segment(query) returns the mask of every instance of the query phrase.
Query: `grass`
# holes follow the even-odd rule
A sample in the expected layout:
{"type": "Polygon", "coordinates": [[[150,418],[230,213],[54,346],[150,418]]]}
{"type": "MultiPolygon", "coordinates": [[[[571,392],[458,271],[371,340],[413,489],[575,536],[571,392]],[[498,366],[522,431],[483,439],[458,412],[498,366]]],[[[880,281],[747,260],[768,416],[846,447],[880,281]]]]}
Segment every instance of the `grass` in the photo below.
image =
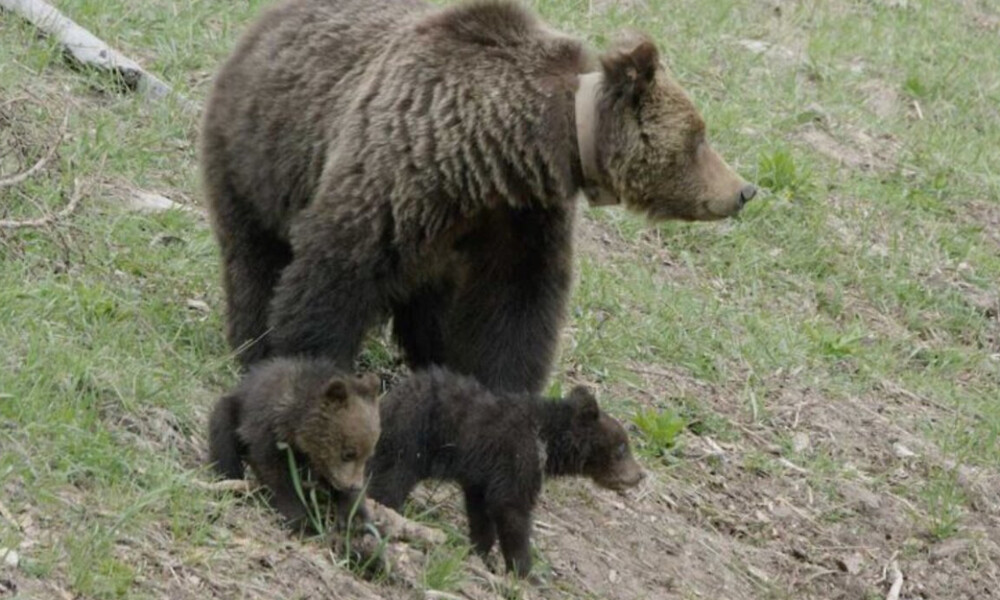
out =
{"type": "MultiPolygon", "coordinates": [[[[571,316],[553,390],[568,389],[570,378],[594,382],[613,413],[636,424],[653,447],[664,449],[702,434],[730,444],[781,443],[792,423],[778,419],[791,401],[827,405],[826,428],[881,403],[891,427],[905,428],[949,459],[992,474],[999,468],[1000,327],[996,315],[1000,276],[1000,168],[994,146],[1000,135],[1000,63],[995,36],[958,4],[916,0],[900,8],[884,2],[832,2],[772,3],[649,0],[646,10],[592,11],[584,0],[539,0],[534,3],[549,22],[603,44],[618,26],[639,26],[661,41],[665,62],[689,90],[706,117],[714,144],[730,162],[764,189],[739,220],[715,224],[651,224],[615,209],[586,209],[584,225],[602,233],[611,249],[581,244],[571,316]],[[808,126],[873,162],[869,166],[840,161],[802,135],[808,126]],[[665,398],[676,400],[677,415],[652,412],[665,398]],[[755,52],[739,41],[766,40],[771,50],[755,52]]],[[[88,598],[152,597],[149,567],[135,548],[154,539],[180,562],[200,568],[235,543],[225,517],[240,503],[197,487],[206,409],[237,374],[222,335],[218,257],[206,223],[196,212],[135,213],[122,206],[133,188],[159,192],[182,204],[198,205],[194,119],[172,104],[151,104],[114,92],[100,76],[66,69],[54,45],[6,14],[0,21],[0,108],[0,167],[6,173],[18,166],[10,144],[34,145],[22,161],[35,160],[68,109],[68,130],[54,167],[20,187],[0,190],[1,216],[22,219],[64,205],[75,178],[85,191],[82,207],[66,222],[42,230],[0,231],[0,497],[13,516],[33,515],[28,527],[0,518],[0,547],[25,546],[20,570],[88,598]],[[209,312],[190,308],[190,299],[208,303],[209,312]]],[[[66,0],[57,4],[69,15],[197,101],[203,99],[209,77],[262,3],[66,0]]],[[[933,465],[910,478],[884,485],[914,507],[914,521],[934,540],[961,535],[973,522],[972,500],[950,470],[933,465]]],[[[836,490],[852,443],[872,446],[895,431],[873,431],[847,419],[828,452],[802,458],[816,484],[836,490]]],[[[453,589],[464,551],[449,549],[431,557],[423,573],[427,588],[453,589]]],[[[759,478],[788,473],[767,454],[751,448],[740,461],[759,478]]],[[[391,364],[390,350],[374,341],[365,355],[373,365],[391,364]]],[[[674,486],[694,486],[682,470],[669,470],[674,486]]],[[[892,469],[872,463],[870,476],[891,478],[892,469]]],[[[830,526],[850,517],[831,510],[830,526]]]]}

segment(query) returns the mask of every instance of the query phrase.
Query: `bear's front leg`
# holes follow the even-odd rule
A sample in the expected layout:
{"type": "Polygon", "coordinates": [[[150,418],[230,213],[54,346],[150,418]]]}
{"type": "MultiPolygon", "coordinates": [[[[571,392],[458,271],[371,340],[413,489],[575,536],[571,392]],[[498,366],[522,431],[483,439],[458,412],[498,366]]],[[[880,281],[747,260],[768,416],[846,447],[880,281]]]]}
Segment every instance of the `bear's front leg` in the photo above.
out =
{"type": "Polygon", "coordinates": [[[386,297],[379,291],[389,275],[390,268],[378,243],[376,226],[356,216],[354,220],[305,211],[292,233],[294,242],[294,260],[284,271],[276,290],[270,312],[271,344],[274,355],[283,356],[303,355],[329,357],[345,370],[353,370],[353,362],[365,334],[379,316],[387,312],[386,297]]]}
{"type": "Polygon", "coordinates": [[[554,359],[571,281],[572,235],[570,210],[558,207],[548,210],[525,210],[502,219],[494,219],[478,233],[481,239],[467,248],[468,274],[455,291],[447,317],[445,335],[445,365],[458,372],[472,375],[492,391],[540,393],[546,383],[554,359]]]}
{"type": "Polygon", "coordinates": [[[294,530],[303,531],[312,529],[307,512],[295,489],[291,473],[288,468],[288,460],[284,451],[277,450],[273,439],[256,440],[249,449],[249,461],[258,480],[271,491],[271,504],[284,518],[288,526],[294,530]]]}

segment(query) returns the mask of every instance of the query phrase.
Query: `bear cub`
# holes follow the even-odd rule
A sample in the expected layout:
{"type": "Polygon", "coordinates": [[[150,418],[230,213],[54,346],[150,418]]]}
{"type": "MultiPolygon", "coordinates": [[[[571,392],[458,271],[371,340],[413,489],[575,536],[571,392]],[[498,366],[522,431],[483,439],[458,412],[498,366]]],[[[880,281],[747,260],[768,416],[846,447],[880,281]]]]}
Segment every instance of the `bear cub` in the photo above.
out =
{"type": "Polygon", "coordinates": [[[271,490],[272,504],[294,528],[308,526],[308,515],[295,490],[284,444],[292,449],[301,474],[308,467],[331,493],[336,502],[338,525],[343,527],[352,508],[365,523],[369,520],[362,502],[358,502],[365,476],[365,464],[373,452],[380,433],[377,397],[381,384],[375,375],[357,376],[345,375],[328,360],[278,358],[260,363],[247,374],[237,388],[218,401],[210,418],[209,437],[209,461],[220,474],[230,479],[243,478],[243,462],[248,463],[260,481],[271,490]]]}
{"type": "Polygon", "coordinates": [[[602,487],[621,491],[636,485],[646,476],[631,454],[627,434],[620,424],[600,409],[594,396],[583,386],[575,387],[565,399],[550,399],[524,394],[494,394],[474,379],[435,367],[416,373],[396,386],[383,398],[380,409],[382,433],[368,467],[370,474],[368,496],[385,505],[398,510],[419,481],[432,478],[457,482],[463,490],[473,548],[485,560],[498,537],[506,568],[523,577],[531,570],[530,542],[531,514],[541,489],[543,476],[587,475],[602,487]]]}

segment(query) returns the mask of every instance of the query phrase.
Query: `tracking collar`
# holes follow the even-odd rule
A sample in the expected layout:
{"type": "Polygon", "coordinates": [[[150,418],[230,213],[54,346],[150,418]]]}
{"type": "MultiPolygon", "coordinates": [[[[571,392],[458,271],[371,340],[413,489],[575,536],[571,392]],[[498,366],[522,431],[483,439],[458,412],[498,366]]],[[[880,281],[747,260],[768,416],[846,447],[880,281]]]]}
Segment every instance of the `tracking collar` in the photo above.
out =
{"type": "Polygon", "coordinates": [[[599,71],[580,75],[578,87],[575,96],[575,115],[578,147],[584,182],[582,189],[592,207],[619,204],[617,196],[600,184],[600,174],[597,162],[596,132],[597,124],[597,97],[603,77],[599,71]]]}

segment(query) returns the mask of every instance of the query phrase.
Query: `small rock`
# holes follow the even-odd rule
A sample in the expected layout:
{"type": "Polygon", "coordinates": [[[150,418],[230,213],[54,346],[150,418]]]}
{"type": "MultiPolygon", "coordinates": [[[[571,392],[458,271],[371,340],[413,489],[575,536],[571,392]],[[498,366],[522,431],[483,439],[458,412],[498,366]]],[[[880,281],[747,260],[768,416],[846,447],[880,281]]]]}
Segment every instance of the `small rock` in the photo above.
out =
{"type": "Polygon", "coordinates": [[[0,554],[3,558],[3,564],[8,567],[15,568],[19,566],[19,554],[15,550],[6,548],[0,548],[0,554]]]}
{"type": "Polygon", "coordinates": [[[149,213],[157,213],[166,211],[172,209],[185,210],[189,210],[189,208],[179,204],[159,194],[137,190],[134,194],[127,202],[128,208],[136,212],[149,213]]]}
{"type": "Polygon", "coordinates": [[[893,450],[895,454],[898,458],[909,458],[916,457],[917,454],[902,444],[897,442],[893,446],[893,450]]]}
{"type": "Polygon", "coordinates": [[[797,453],[805,452],[810,446],[810,438],[807,432],[796,432],[792,438],[792,449],[797,453]]]}
{"type": "Polygon", "coordinates": [[[153,237],[149,243],[150,247],[160,245],[165,246],[178,245],[182,245],[186,242],[182,237],[161,233],[153,237]]]}
{"type": "Polygon", "coordinates": [[[864,561],[862,556],[858,553],[854,553],[850,555],[836,560],[836,563],[838,568],[845,572],[856,576],[861,570],[864,561]]]}
{"type": "Polygon", "coordinates": [[[950,560],[960,554],[965,552],[972,544],[971,540],[967,539],[956,538],[943,541],[929,549],[928,555],[930,563],[935,563],[944,560],[950,560]]]}
{"type": "Polygon", "coordinates": [[[738,40],[738,44],[750,51],[756,54],[760,54],[765,52],[772,46],[766,41],[745,39],[743,40],[738,40]]]}
{"type": "Polygon", "coordinates": [[[188,309],[199,312],[206,313],[210,312],[210,308],[208,304],[202,300],[194,299],[189,299],[185,302],[188,309]]]}
{"type": "Polygon", "coordinates": [[[860,484],[852,482],[848,482],[842,486],[840,492],[849,506],[854,510],[862,514],[876,515],[881,507],[881,499],[879,495],[864,487],[860,484]]]}
{"type": "Polygon", "coordinates": [[[609,573],[608,577],[609,581],[609,582],[613,584],[617,582],[619,578],[618,573],[616,570],[612,569],[609,573]]]}

